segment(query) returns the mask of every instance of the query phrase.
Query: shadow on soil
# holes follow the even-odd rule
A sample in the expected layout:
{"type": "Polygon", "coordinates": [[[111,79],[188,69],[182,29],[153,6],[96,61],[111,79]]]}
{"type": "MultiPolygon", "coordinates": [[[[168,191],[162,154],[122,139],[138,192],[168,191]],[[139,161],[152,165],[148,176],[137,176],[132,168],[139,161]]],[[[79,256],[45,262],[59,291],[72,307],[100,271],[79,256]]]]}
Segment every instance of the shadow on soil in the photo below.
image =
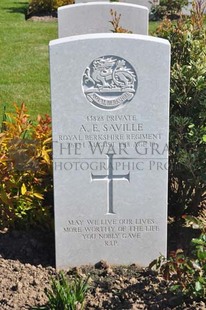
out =
{"type": "Polygon", "coordinates": [[[0,257],[7,259],[18,260],[22,263],[28,263],[33,265],[37,265],[41,264],[43,267],[50,266],[54,267],[55,263],[55,253],[54,238],[54,234],[50,232],[30,231],[13,231],[9,232],[9,231],[4,232],[0,231],[0,257]]]}
{"type": "Polygon", "coordinates": [[[200,231],[196,229],[196,230],[190,227],[185,227],[182,222],[177,221],[172,223],[168,224],[168,249],[167,247],[168,256],[169,258],[171,252],[175,251],[179,249],[182,249],[186,255],[190,256],[191,254],[191,239],[196,238],[200,235],[200,231]]]}

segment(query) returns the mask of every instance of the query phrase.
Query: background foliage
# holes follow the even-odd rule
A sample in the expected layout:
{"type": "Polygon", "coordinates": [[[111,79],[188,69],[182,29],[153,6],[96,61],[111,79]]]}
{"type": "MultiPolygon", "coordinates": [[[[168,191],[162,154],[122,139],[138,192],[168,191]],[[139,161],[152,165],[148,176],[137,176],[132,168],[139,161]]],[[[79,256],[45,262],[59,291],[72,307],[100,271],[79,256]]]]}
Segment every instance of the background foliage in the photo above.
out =
{"type": "Polygon", "coordinates": [[[9,114],[5,114],[0,135],[0,224],[0,228],[11,227],[19,227],[30,228],[36,226],[42,226],[40,228],[51,227],[52,223],[52,172],[51,149],[51,120],[49,116],[41,117],[39,115],[35,123],[30,120],[23,103],[21,107],[15,106],[16,112],[9,114]]]}
{"type": "Polygon", "coordinates": [[[205,184],[206,178],[206,158],[205,154],[206,134],[206,34],[203,21],[204,16],[197,13],[197,11],[193,11],[191,17],[186,18],[182,17],[175,24],[166,18],[162,23],[157,30],[156,35],[168,39],[171,43],[171,87],[170,110],[170,157],[169,180],[169,210],[171,215],[180,216],[185,213],[196,215],[201,208],[205,205],[206,193],[206,188],[205,184]]]}
{"type": "Polygon", "coordinates": [[[30,0],[28,9],[27,14],[28,16],[36,14],[39,15],[43,14],[47,15],[51,14],[55,14],[58,8],[58,7],[75,3],[75,1],[73,0],[30,0]]]}
{"type": "Polygon", "coordinates": [[[171,73],[170,104],[170,155],[169,178],[169,213],[174,219],[174,223],[183,225],[183,223],[194,228],[199,232],[188,247],[191,250],[187,256],[182,249],[178,249],[170,254],[168,260],[162,257],[151,263],[162,273],[166,280],[170,281],[169,287],[171,291],[185,298],[204,300],[206,296],[206,229],[206,158],[205,154],[206,138],[206,33],[204,25],[205,16],[203,12],[205,8],[205,1],[193,1],[193,9],[190,17],[185,17],[181,16],[179,20],[174,22],[167,18],[163,20],[156,32],[157,36],[165,38],[169,40],[171,44],[171,73]],[[184,218],[184,222],[180,221],[184,218]]]}
{"type": "Polygon", "coordinates": [[[157,20],[161,19],[166,16],[172,19],[177,18],[178,18],[180,14],[183,7],[187,5],[188,5],[188,0],[160,0],[160,4],[158,5],[152,6],[151,13],[151,17],[153,20],[157,20]]]}

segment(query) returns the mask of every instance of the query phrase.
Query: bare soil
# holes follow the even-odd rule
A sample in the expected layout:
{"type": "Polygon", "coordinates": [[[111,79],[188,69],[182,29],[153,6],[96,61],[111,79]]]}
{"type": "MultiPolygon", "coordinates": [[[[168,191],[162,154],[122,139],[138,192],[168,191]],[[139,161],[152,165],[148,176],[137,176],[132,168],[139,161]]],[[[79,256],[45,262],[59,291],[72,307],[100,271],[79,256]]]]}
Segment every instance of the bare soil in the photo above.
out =
{"type": "Polygon", "coordinates": [[[41,15],[39,16],[32,16],[26,19],[29,19],[31,21],[38,21],[36,22],[40,21],[49,22],[53,21],[57,21],[57,17],[50,15],[44,16],[46,15],[42,16],[41,15]]]}
{"type": "MultiPolygon", "coordinates": [[[[51,282],[51,277],[56,277],[57,273],[54,267],[54,238],[53,234],[34,231],[27,232],[11,231],[0,231],[0,310],[21,309],[31,309],[35,306],[44,306],[47,302],[47,298],[44,290],[50,288],[51,282]]],[[[109,266],[106,262],[102,261],[93,266],[83,266],[80,268],[67,269],[67,274],[70,279],[77,274],[85,277],[90,273],[90,278],[89,283],[90,287],[85,304],[85,309],[91,310],[94,309],[148,309],[152,310],[159,309],[188,309],[201,310],[206,309],[206,303],[202,301],[197,302],[189,300],[183,301],[181,296],[173,295],[168,289],[169,285],[162,277],[151,271],[147,270],[142,270],[138,265],[124,266],[109,266]]]]}

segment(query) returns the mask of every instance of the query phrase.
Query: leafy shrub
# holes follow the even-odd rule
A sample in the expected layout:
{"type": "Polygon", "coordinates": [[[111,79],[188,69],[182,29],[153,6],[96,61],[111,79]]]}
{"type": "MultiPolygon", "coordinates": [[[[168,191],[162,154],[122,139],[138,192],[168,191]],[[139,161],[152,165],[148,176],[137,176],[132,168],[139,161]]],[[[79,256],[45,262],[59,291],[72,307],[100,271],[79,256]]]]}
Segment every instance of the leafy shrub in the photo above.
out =
{"type": "Polygon", "coordinates": [[[89,276],[85,279],[84,279],[77,277],[71,282],[69,283],[66,277],[63,272],[60,272],[57,280],[53,279],[52,280],[51,290],[46,291],[46,295],[47,295],[49,301],[48,301],[47,305],[39,308],[35,308],[33,309],[46,310],[70,310],[83,309],[85,297],[88,289],[88,282],[89,276]]]}
{"type": "Polygon", "coordinates": [[[180,18],[176,23],[172,22],[165,18],[155,33],[159,36],[168,39],[171,43],[171,74],[170,105],[170,157],[169,180],[169,210],[171,215],[180,216],[185,213],[196,215],[199,209],[205,204],[206,196],[206,188],[205,184],[206,178],[206,158],[205,154],[206,134],[206,65],[206,33],[203,24],[203,15],[198,15],[196,11],[193,11],[191,17],[185,18],[180,18]]]}
{"type": "Polygon", "coordinates": [[[29,2],[29,6],[27,12],[27,16],[38,14],[51,14],[52,10],[52,4],[51,0],[32,0],[29,2]]]}
{"type": "Polygon", "coordinates": [[[152,263],[150,267],[154,267],[162,273],[165,279],[171,281],[170,289],[175,293],[181,294],[185,296],[197,299],[206,298],[206,224],[204,207],[206,198],[206,188],[205,184],[206,178],[206,159],[205,154],[206,132],[206,69],[205,65],[206,57],[206,32],[204,28],[204,19],[203,10],[196,4],[201,2],[196,0],[193,4],[193,10],[190,17],[181,17],[177,22],[172,22],[167,18],[163,20],[156,32],[158,36],[168,39],[171,43],[171,67],[170,112],[170,155],[169,178],[169,206],[170,214],[180,219],[183,213],[187,224],[199,229],[200,233],[199,238],[193,238],[191,242],[191,253],[190,257],[186,256],[180,248],[172,253],[167,261],[163,256],[152,263]],[[196,217],[197,214],[201,214],[201,216],[196,217]]]}
{"type": "Polygon", "coordinates": [[[30,0],[29,5],[27,12],[27,16],[38,15],[56,14],[58,7],[65,5],[73,4],[75,2],[72,0],[30,0]]]}
{"type": "Polygon", "coordinates": [[[202,215],[198,218],[190,216],[186,216],[185,219],[187,224],[200,231],[200,234],[198,238],[193,238],[191,242],[191,248],[192,250],[191,257],[187,257],[180,249],[172,253],[168,260],[161,256],[150,264],[150,268],[161,272],[165,280],[170,280],[170,290],[176,294],[180,294],[187,297],[195,299],[206,299],[206,222],[205,215],[203,212],[202,215]]]}
{"type": "Polygon", "coordinates": [[[154,20],[159,20],[166,16],[172,18],[177,18],[180,14],[181,11],[184,6],[188,5],[188,0],[160,0],[160,4],[158,5],[152,6],[151,11],[151,18],[154,20]]]}
{"type": "Polygon", "coordinates": [[[59,9],[57,8],[65,5],[73,4],[76,2],[73,0],[53,0],[53,5],[52,9],[55,10],[59,9]]]}
{"type": "Polygon", "coordinates": [[[29,227],[40,225],[47,226],[51,226],[52,222],[51,203],[52,205],[52,172],[51,149],[51,120],[49,116],[42,117],[38,116],[36,123],[32,123],[26,111],[25,105],[23,104],[19,107],[15,105],[16,113],[5,114],[0,135],[0,177],[1,181],[0,186],[0,227],[20,226],[29,227]]]}

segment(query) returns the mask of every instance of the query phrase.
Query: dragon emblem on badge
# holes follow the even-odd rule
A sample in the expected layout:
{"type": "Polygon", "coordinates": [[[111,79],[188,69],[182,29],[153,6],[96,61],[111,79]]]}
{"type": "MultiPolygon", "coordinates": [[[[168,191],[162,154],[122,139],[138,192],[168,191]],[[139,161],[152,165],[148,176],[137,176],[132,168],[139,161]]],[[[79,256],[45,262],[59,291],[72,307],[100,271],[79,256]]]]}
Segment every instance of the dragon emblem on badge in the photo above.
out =
{"type": "Polygon", "coordinates": [[[128,102],[131,101],[135,94],[137,89],[137,76],[135,71],[133,67],[124,59],[117,56],[104,56],[94,60],[86,69],[83,75],[82,84],[83,91],[88,101],[97,107],[110,110],[122,107],[128,102]]]}

